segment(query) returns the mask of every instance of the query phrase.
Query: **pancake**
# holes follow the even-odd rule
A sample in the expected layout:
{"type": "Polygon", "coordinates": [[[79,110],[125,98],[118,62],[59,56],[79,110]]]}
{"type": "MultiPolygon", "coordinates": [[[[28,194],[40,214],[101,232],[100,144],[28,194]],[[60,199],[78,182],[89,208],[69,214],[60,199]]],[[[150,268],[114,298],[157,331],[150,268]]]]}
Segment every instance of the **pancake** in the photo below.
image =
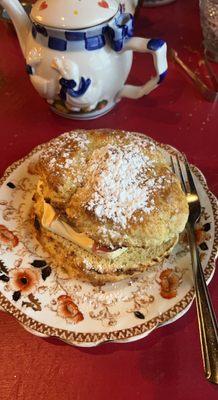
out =
{"type": "Polygon", "coordinates": [[[37,221],[37,238],[45,250],[49,252],[59,270],[65,271],[68,276],[99,283],[111,282],[120,280],[141,272],[168,256],[178,239],[179,233],[183,231],[188,217],[188,205],[178,179],[172,172],[159,149],[145,137],[135,133],[102,129],[87,131],[83,130],[73,131],[62,135],[45,145],[35,166],[35,170],[39,176],[39,183],[35,194],[32,219],[37,221]]]}

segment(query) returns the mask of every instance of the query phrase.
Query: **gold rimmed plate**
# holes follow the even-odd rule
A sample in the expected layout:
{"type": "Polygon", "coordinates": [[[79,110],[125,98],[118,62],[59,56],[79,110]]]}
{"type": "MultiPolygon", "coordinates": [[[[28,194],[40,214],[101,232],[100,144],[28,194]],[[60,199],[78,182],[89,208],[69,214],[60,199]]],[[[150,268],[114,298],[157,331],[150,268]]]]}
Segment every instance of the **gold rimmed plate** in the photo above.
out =
{"type": "MultiPolygon", "coordinates": [[[[181,235],[180,241],[168,259],[139,276],[116,283],[102,286],[95,286],[85,282],[58,276],[52,266],[52,260],[43,250],[34,237],[29,218],[32,201],[32,197],[37,181],[37,177],[30,173],[29,167],[37,158],[44,145],[40,145],[24,158],[16,162],[7,169],[0,183],[0,307],[5,311],[11,314],[31,333],[44,337],[57,337],[70,344],[89,347],[105,342],[126,342],[141,339],[160,326],[173,322],[184,315],[188,310],[193,301],[194,295],[190,255],[185,233],[181,235]]],[[[196,167],[192,166],[195,182],[201,199],[202,211],[200,221],[196,228],[196,235],[205,276],[208,283],[212,278],[215,268],[215,261],[217,253],[218,233],[218,213],[217,200],[209,190],[202,174],[196,167]]],[[[159,147],[167,159],[173,154],[181,154],[170,146],[157,143],[147,138],[159,147]]]]}

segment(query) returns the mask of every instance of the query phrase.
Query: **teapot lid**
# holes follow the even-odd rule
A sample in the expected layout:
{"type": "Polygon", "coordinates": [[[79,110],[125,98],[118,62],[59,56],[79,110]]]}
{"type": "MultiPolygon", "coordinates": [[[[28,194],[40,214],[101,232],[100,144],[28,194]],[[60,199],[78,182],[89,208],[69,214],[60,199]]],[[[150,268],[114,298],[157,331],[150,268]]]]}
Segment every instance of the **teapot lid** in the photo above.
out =
{"type": "Polygon", "coordinates": [[[119,2],[116,0],[37,0],[33,6],[30,14],[33,21],[42,25],[62,29],[79,29],[91,27],[105,22],[113,17],[119,9],[119,2]]]}

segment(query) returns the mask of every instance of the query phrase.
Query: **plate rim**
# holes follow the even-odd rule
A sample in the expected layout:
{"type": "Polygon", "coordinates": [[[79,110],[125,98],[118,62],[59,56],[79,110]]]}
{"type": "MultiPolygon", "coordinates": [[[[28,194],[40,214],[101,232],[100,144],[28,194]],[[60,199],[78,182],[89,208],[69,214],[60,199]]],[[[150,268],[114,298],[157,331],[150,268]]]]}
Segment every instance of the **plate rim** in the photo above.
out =
{"type": "MultiPolygon", "coordinates": [[[[34,334],[46,337],[56,337],[69,344],[84,347],[92,347],[107,342],[118,342],[123,343],[141,339],[157,328],[163,326],[171,321],[173,323],[174,317],[182,313],[182,317],[188,311],[194,299],[194,287],[192,287],[180,301],[175,304],[163,313],[143,323],[127,328],[116,330],[109,332],[75,332],[53,327],[43,323],[39,322],[28,316],[14,305],[0,291],[0,305],[4,311],[12,315],[30,332],[34,334]]],[[[194,174],[199,180],[203,187],[210,201],[214,219],[214,241],[209,260],[205,268],[204,273],[206,280],[211,280],[216,267],[216,261],[218,254],[218,203],[215,195],[209,190],[206,179],[197,166],[191,164],[191,168],[194,174]]],[[[43,149],[45,145],[55,138],[53,138],[48,141],[41,144],[35,147],[26,155],[8,166],[0,179],[0,189],[10,174],[18,167],[35,154],[43,149]]],[[[136,132],[130,132],[136,134],[145,138],[160,148],[171,154],[177,154],[182,159],[182,153],[174,147],[170,145],[158,142],[145,134],[136,132]]]]}

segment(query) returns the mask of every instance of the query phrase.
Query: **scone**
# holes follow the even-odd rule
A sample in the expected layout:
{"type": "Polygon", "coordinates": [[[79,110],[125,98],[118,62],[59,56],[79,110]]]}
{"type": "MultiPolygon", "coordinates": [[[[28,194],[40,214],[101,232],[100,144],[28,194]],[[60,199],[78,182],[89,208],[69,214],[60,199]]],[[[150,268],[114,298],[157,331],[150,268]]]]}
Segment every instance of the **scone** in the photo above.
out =
{"type": "Polygon", "coordinates": [[[87,131],[83,130],[73,131],[62,135],[46,144],[38,159],[35,169],[40,178],[33,198],[34,203],[32,216],[38,241],[52,257],[54,266],[67,275],[96,283],[114,282],[144,271],[150,266],[164,259],[169,253],[177,242],[179,233],[183,231],[188,217],[188,205],[178,179],[172,172],[159,149],[150,141],[141,135],[135,133],[103,129],[87,131]]]}

